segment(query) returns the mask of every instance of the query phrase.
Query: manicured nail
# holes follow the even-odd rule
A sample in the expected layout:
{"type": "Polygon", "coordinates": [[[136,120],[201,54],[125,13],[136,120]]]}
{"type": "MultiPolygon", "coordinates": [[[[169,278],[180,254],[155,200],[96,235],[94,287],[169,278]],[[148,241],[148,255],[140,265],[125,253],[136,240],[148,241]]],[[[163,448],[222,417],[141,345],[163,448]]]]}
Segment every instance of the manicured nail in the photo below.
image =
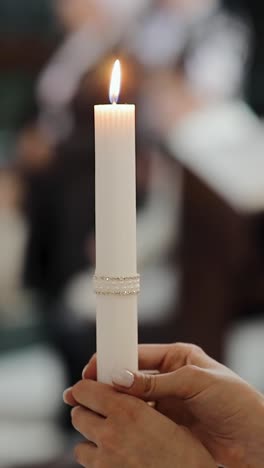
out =
{"type": "Polygon", "coordinates": [[[112,377],[112,381],[116,384],[127,388],[133,387],[132,386],[134,382],[134,374],[131,372],[125,369],[122,370],[114,373],[112,377]]]}
{"type": "Polygon", "coordinates": [[[64,403],[68,404],[67,397],[68,392],[71,391],[72,387],[70,387],[66,389],[65,390],[63,393],[63,399],[64,403]]]}

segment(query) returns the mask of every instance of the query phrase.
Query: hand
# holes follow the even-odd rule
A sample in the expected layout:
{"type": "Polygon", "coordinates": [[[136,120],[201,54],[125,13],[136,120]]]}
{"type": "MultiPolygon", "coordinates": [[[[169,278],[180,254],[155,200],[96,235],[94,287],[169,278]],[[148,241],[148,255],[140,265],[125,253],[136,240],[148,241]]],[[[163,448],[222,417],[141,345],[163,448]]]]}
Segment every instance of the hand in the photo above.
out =
{"type": "MultiPolygon", "coordinates": [[[[157,401],[157,409],[172,420],[189,428],[207,448],[218,463],[226,464],[231,467],[263,467],[264,453],[264,399],[262,395],[224,366],[218,363],[209,357],[199,348],[193,345],[182,344],[172,345],[152,345],[139,347],[139,363],[141,369],[157,369],[161,375],[152,375],[140,373],[133,374],[127,371],[113,377],[115,381],[115,387],[121,392],[125,392],[149,401],[153,400],[157,401]]],[[[94,356],[82,374],[84,378],[96,378],[96,356],[94,356]]]]}
{"type": "Polygon", "coordinates": [[[137,468],[141,467],[164,468],[181,468],[185,466],[189,468],[216,468],[213,459],[199,441],[185,428],[180,427],[139,399],[119,393],[111,386],[88,380],[84,380],[77,383],[74,387],[67,391],[64,397],[69,404],[76,403],[82,406],[76,406],[72,411],[72,421],[75,428],[88,440],[78,445],[75,452],[77,461],[84,467],[109,468],[137,468]]]}

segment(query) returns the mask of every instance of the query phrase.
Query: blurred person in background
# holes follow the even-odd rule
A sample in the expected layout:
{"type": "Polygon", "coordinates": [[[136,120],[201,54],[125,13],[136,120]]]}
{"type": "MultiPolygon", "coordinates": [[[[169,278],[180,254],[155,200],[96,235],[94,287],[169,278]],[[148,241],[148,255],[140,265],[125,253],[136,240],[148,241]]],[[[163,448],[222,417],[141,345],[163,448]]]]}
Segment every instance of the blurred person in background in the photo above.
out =
{"type": "MultiPolygon", "coordinates": [[[[105,58],[115,50],[122,50],[132,58],[127,85],[131,83],[130,75],[137,73],[137,78],[129,92],[128,100],[139,101],[139,127],[144,140],[150,133],[152,139],[163,140],[169,126],[175,124],[175,111],[178,119],[182,119],[204,103],[217,99],[225,99],[239,92],[245,57],[245,45],[248,39],[246,28],[242,22],[223,12],[219,3],[215,0],[195,2],[136,2],[132,7],[127,1],[119,5],[105,0],[98,2],[79,0],[75,2],[62,0],[55,3],[57,14],[67,34],[64,43],[55,54],[41,75],[38,86],[38,99],[40,107],[38,125],[56,146],[59,153],[70,152],[68,141],[75,145],[81,138],[84,146],[83,157],[89,152],[91,161],[93,157],[93,131],[92,112],[83,113],[80,119],[72,109],[72,104],[82,83],[83,75],[88,74],[87,89],[79,96],[86,99],[86,108],[91,110],[95,102],[104,101],[107,94],[105,83],[91,79],[95,68],[106,62],[105,58]],[[184,67],[177,71],[177,63],[184,58],[184,67]],[[104,85],[100,92],[100,84],[104,85]]],[[[52,298],[63,291],[68,281],[85,266],[89,266],[89,259],[85,255],[84,240],[76,237],[78,218],[68,220],[68,227],[57,221],[59,217],[69,217],[71,203],[74,203],[74,216],[84,215],[81,205],[77,200],[67,203],[67,213],[63,214],[62,203],[58,206],[58,216],[49,214],[51,228],[47,231],[54,236],[59,228],[57,243],[54,239],[50,267],[46,268],[46,279],[50,282],[48,295],[52,298]],[[73,249],[79,249],[78,258],[73,256],[73,249]],[[65,248],[62,252],[60,242],[63,237],[65,248]]],[[[53,200],[43,212],[51,211],[56,205],[55,199],[61,189],[61,196],[66,197],[69,191],[58,179],[51,191],[46,183],[46,199],[53,192],[53,200]]],[[[60,166],[62,172],[68,170],[68,179],[74,178],[69,165],[64,164],[64,156],[56,157],[55,166],[60,166]]],[[[93,169],[92,163],[87,170],[87,178],[83,185],[91,188],[85,198],[93,200],[93,187],[88,178],[93,169]]],[[[89,238],[93,222],[91,216],[90,225],[86,230],[87,243],[91,245],[89,238]]],[[[72,151],[70,158],[77,171],[78,162],[72,151]]],[[[48,225],[44,220],[37,225],[48,225]]],[[[167,208],[172,212],[170,201],[167,208]]],[[[84,222],[81,229],[84,237],[84,222]]],[[[162,236],[159,228],[157,237],[162,236]]],[[[177,194],[173,196],[175,202],[177,194]]]]}
{"type": "MultiPolygon", "coordinates": [[[[248,23],[239,15],[229,13],[218,0],[168,1],[59,0],[53,3],[62,34],[61,43],[40,74],[36,89],[38,112],[33,121],[20,132],[17,144],[17,163],[26,184],[26,203],[29,226],[25,278],[27,287],[38,292],[43,299],[41,310],[49,325],[48,334],[66,362],[69,384],[78,379],[83,365],[95,349],[94,324],[94,299],[91,293],[91,282],[94,266],[94,165],[93,104],[106,101],[111,66],[115,56],[123,57],[124,81],[121,98],[123,102],[136,102],[138,113],[138,155],[137,159],[138,205],[138,238],[139,268],[143,275],[143,293],[141,297],[140,313],[142,341],[170,341],[179,337],[177,328],[180,267],[174,253],[178,245],[180,230],[182,171],[174,162],[174,156],[182,161],[186,143],[198,141],[191,136],[197,127],[209,133],[212,123],[211,118],[203,120],[209,107],[218,111],[224,102],[233,106],[233,98],[241,98],[251,40],[248,23]],[[175,143],[175,134],[186,125],[189,130],[184,133],[181,146],[175,143]]],[[[55,362],[53,397],[64,378],[57,379],[55,362]]],[[[221,116],[220,129],[228,114],[226,106],[221,116]]],[[[194,156],[204,153],[197,145],[194,156]]],[[[209,148],[209,153],[213,154],[214,148],[209,148]]],[[[207,140],[214,141],[214,135],[207,140]]]]}
{"type": "MultiPolygon", "coordinates": [[[[129,98],[138,94],[143,97],[150,90],[150,101],[163,92],[162,80],[167,87],[169,81],[168,77],[171,73],[171,83],[175,79],[175,88],[180,90],[175,98],[180,99],[182,87],[177,85],[182,81],[186,81],[189,94],[184,93],[178,114],[183,113],[184,101],[191,111],[190,101],[193,94],[196,102],[200,99],[192,92],[193,86],[189,84],[187,66],[179,77],[174,65],[185,55],[188,64],[188,53],[184,54],[187,46],[192,53],[191,38],[194,28],[203,29],[206,24],[210,25],[214,19],[223,16],[219,3],[214,1],[195,2],[174,2],[136,3],[132,8],[126,1],[119,5],[105,0],[96,3],[79,0],[75,2],[62,0],[55,3],[57,14],[66,32],[66,39],[62,47],[53,57],[40,77],[37,94],[39,105],[39,115],[31,128],[25,130],[18,143],[18,156],[20,163],[28,173],[46,173],[58,158],[53,156],[62,145],[67,146],[67,138],[77,142],[80,133],[87,131],[86,141],[92,140],[92,112],[88,113],[87,125],[72,112],[72,104],[80,86],[82,78],[89,68],[88,58],[91,61],[90,69],[96,66],[115,48],[127,51],[133,56],[132,67],[139,71],[136,86],[130,92],[129,98]],[[156,37],[162,37],[162,50],[158,50],[153,40],[151,49],[151,41],[156,37]],[[118,25],[123,31],[109,43],[108,35],[118,30],[118,25]],[[88,29],[92,42],[77,33],[83,29],[88,29]],[[72,46],[68,40],[76,34],[79,39],[79,48],[73,40],[72,46]],[[104,48],[96,49],[96,43],[104,42],[104,48]],[[151,83],[151,72],[155,70],[154,84],[151,83]],[[170,39],[166,42],[166,31],[170,31],[170,39]],[[171,46],[171,50],[165,60],[165,53],[171,46]],[[136,43],[136,38],[141,46],[143,53],[136,43]],[[140,63],[140,70],[134,60],[140,63]],[[126,20],[131,27],[126,28],[126,20]],[[91,50],[86,46],[92,43],[91,50]],[[162,67],[170,70],[163,72],[162,67]],[[169,21],[173,17],[171,27],[169,21]],[[170,44],[174,44],[175,50],[170,44]]],[[[150,126],[159,135],[159,123],[153,123],[150,119],[155,113],[149,112],[147,98],[142,107],[148,109],[142,115],[140,126],[143,136],[150,126]]],[[[92,108],[93,101],[105,99],[102,89],[97,96],[93,88],[85,106],[92,108]]],[[[243,28],[241,23],[236,32],[238,36],[236,43],[240,44],[243,28]]],[[[90,88],[96,86],[95,81],[90,81],[92,75],[88,75],[90,88]]],[[[167,107],[164,113],[168,119],[172,118],[167,107]]],[[[166,106],[168,100],[160,98],[160,104],[166,106]]],[[[219,36],[226,36],[226,30],[219,32],[219,36]]],[[[210,39],[204,38],[203,44],[211,43],[210,39]]],[[[200,69],[206,70],[211,68],[198,66],[196,71],[200,69]]],[[[165,128],[166,119],[161,119],[165,128]]],[[[233,24],[230,19],[230,31],[233,24]]],[[[167,95],[173,92],[170,88],[167,95]]]]}

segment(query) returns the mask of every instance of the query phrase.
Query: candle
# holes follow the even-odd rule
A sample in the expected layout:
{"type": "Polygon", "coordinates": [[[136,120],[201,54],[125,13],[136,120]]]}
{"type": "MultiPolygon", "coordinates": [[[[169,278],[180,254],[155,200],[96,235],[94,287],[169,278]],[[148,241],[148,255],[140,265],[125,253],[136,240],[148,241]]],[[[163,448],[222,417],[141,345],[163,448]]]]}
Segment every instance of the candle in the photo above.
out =
{"type": "Polygon", "coordinates": [[[120,61],[116,61],[113,70],[109,93],[111,104],[95,106],[96,199],[96,270],[94,281],[96,296],[97,364],[97,377],[99,381],[112,384],[112,374],[126,368],[136,372],[138,367],[137,336],[137,294],[139,290],[139,278],[137,274],[136,247],[136,203],[135,170],[135,105],[117,105],[121,79],[120,61]]]}

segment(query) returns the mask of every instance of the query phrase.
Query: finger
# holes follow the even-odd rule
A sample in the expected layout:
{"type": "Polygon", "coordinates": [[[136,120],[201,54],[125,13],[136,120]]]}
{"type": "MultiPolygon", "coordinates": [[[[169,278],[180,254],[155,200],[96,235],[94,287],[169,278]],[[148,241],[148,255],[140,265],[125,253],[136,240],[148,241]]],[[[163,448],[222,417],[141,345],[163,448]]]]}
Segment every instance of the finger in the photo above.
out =
{"type": "Polygon", "coordinates": [[[131,383],[131,374],[133,377],[132,384],[128,385],[128,379],[127,374],[123,379],[123,384],[121,378],[121,373],[119,373],[119,382],[113,382],[116,389],[122,392],[150,401],[162,400],[164,398],[173,396],[185,400],[193,397],[193,396],[198,394],[210,385],[211,385],[214,380],[214,373],[207,369],[203,369],[197,366],[191,365],[187,365],[173,372],[165,374],[156,374],[132,373],[125,370],[124,373],[129,372],[130,376],[129,377],[131,383]]]}
{"type": "Polygon", "coordinates": [[[114,389],[114,388],[109,385],[104,384],[90,380],[82,380],[73,386],[72,390],[73,398],[81,405],[102,416],[106,417],[113,413],[118,406],[119,408],[120,401],[120,397],[114,389]]]}
{"type": "MultiPolygon", "coordinates": [[[[160,369],[163,361],[166,356],[166,354],[170,352],[172,348],[179,345],[139,345],[139,365],[140,369],[160,369]]],[[[83,379],[90,379],[95,380],[97,377],[97,371],[96,367],[97,363],[97,357],[95,353],[91,359],[88,363],[83,370],[82,375],[83,379]]],[[[188,345],[182,344],[186,355],[187,349],[184,348],[192,346],[188,345]]]]}
{"type": "Polygon", "coordinates": [[[87,439],[97,445],[98,445],[99,435],[101,430],[102,430],[105,419],[98,415],[80,406],[75,406],[71,412],[72,423],[74,428],[79,432],[87,439]]]}
{"type": "Polygon", "coordinates": [[[97,363],[96,354],[94,354],[88,363],[84,368],[82,374],[82,378],[85,379],[96,380],[97,378],[97,363]]]}
{"type": "Polygon", "coordinates": [[[64,403],[65,403],[71,406],[75,406],[77,403],[72,394],[72,387],[68,387],[63,393],[63,399],[64,403]]]}
{"type": "Polygon", "coordinates": [[[176,344],[154,345],[143,345],[139,346],[139,368],[142,369],[154,370],[155,369],[161,372],[169,372],[178,369],[187,364],[191,364],[206,368],[211,368],[215,366],[216,362],[204,353],[204,351],[195,345],[186,343],[174,343],[176,344]]]}
{"type": "MultiPolygon", "coordinates": [[[[212,367],[212,363],[216,363],[211,358],[204,353],[201,349],[194,345],[186,343],[177,343],[173,344],[167,344],[161,345],[157,344],[147,345],[139,345],[139,368],[141,369],[158,370],[162,372],[167,372],[171,370],[175,370],[187,364],[188,359],[190,360],[189,364],[199,365],[203,367],[212,367]],[[170,369],[167,368],[168,362],[170,365],[170,369]],[[173,369],[172,368],[172,362],[173,364],[173,369]]],[[[97,371],[96,367],[97,363],[96,354],[94,354],[89,362],[84,369],[82,375],[83,379],[89,379],[96,380],[97,376],[97,371]]]]}
{"type": "Polygon", "coordinates": [[[96,456],[96,452],[97,448],[92,443],[86,442],[82,442],[77,445],[74,450],[75,460],[76,458],[77,463],[84,467],[90,468],[90,467],[94,465],[96,456]]]}

